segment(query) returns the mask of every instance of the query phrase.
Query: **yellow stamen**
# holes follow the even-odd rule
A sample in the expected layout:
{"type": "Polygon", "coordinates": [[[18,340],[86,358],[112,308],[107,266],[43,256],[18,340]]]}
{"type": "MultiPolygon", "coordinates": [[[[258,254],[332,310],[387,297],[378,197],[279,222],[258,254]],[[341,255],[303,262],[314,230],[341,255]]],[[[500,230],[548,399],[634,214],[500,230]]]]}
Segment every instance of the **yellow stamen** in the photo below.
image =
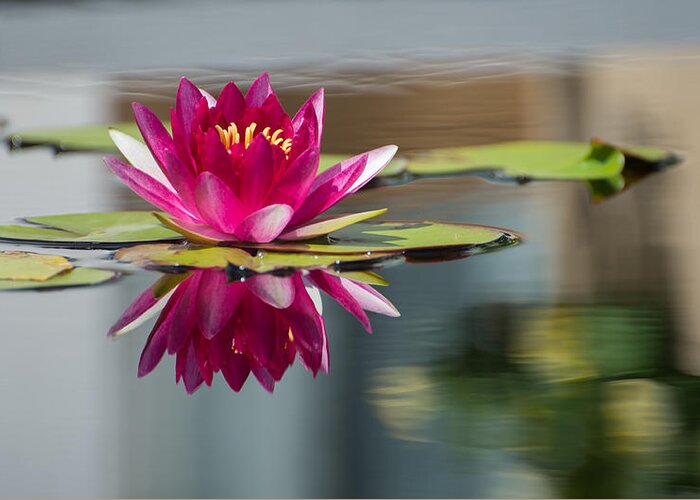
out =
{"type": "MultiPolygon", "coordinates": [[[[292,138],[285,138],[281,135],[284,133],[283,129],[277,129],[270,135],[272,129],[268,126],[263,129],[260,133],[273,145],[277,146],[288,156],[291,151],[292,145],[292,138]]],[[[215,125],[215,128],[223,145],[229,150],[233,145],[241,143],[241,136],[235,123],[231,122],[225,130],[220,125],[215,125]]],[[[244,131],[244,140],[243,144],[245,148],[249,147],[255,136],[255,131],[257,127],[257,123],[253,122],[244,131]]]]}
{"type": "Polygon", "coordinates": [[[254,121],[246,128],[245,133],[245,148],[249,147],[249,146],[252,141],[254,132],[257,125],[254,121]]]}
{"type": "Polygon", "coordinates": [[[288,337],[291,343],[292,342],[294,341],[294,338],[291,327],[288,332],[288,337]]]}
{"type": "Polygon", "coordinates": [[[277,140],[281,135],[283,132],[283,130],[281,129],[277,129],[272,135],[272,136],[269,140],[271,143],[276,144],[277,144],[277,140]]]}

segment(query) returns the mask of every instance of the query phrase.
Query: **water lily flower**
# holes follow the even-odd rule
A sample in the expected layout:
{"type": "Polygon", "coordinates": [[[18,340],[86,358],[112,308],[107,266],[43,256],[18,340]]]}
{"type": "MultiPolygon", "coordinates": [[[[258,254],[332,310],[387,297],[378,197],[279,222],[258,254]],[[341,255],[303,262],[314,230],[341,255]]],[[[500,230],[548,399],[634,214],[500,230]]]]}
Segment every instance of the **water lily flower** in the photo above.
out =
{"type": "Polygon", "coordinates": [[[160,220],[192,241],[209,244],[235,241],[265,243],[277,238],[289,240],[312,238],[380,214],[381,210],[314,220],[317,216],[362,187],[385,167],[397,151],[396,145],[385,146],[345,160],[319,173],[319,165],[324,109],[323,88],[314,93],[291,119],[283,109],[270,84],[268,74],[258,77],[244,96],[233,82],[226,84],[217,100],[185,78],[181,80],[171,118],[172,136],[150,108],[138,103],[133,104],[135,120],[146,144],[117,130],[110,131],[113,141],[130,164],[111,156],[105,158],[106,165],[134,192],[169,215],[160,220]]]}
{"type": "Polygon", "coordinates": [[[388,300],[367,284],[321,271],[297,272],[290,276],[280,277],[268,274],[257,274],[243,281],[228,283],[226,275],[222,270],[207,269],[194,271],[183,279],[182,275],[166,276],[166,287],[162,279],[140,295],[122,315],[110,331],[110,335],[120,335],[137,327],[147,319],[159,313],[156,323],[148,338],[139,362],[138,376],[145,376],[157,366],[166,351],[176,357],[176,382],[183,380],[187,392],[191,394],[204,383],[211,386],[214,373],[220,372],[234,392],[240,390],[251,372],[263,387],[271,393],[298,353],[303,366],[315,376],[318,371],[329,372],[328,345],[319,289],[329,294],[360,321],[367,331],[372,332],[366,311],[397,317],[399,313],[388,300]]]}

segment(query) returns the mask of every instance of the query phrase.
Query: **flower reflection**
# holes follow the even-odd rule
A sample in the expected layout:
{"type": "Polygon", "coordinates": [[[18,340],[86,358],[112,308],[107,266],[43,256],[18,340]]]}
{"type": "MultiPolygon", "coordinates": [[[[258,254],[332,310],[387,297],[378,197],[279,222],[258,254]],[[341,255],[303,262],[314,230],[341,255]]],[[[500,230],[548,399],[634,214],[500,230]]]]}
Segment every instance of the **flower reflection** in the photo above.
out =
{"type": "Polygon", "coordinates": [[[229,283],[223,270],[206,269],[193,271],[186,275],[167,275],[141,294],[122,315],[110,331],[110,335],[120,335],[135,328],[159,312],[159,316],[143,350],[138,368],[139,377],[145,376],[157,366],[166,351],[176,357],[176,383],[182,380],[188,393],[193,393],[204,383],[211,386],[215,372],[220,372],[233,391],[239,391],[251,373],[265,389],[271,392],[298,354],[302,365],[315,376],[319,370],[329,372],[328,346],[319,289],[328,294],[359,320],[367,331],[372,332],[366,311],[392,316],[399,316],[399,312],[388,300],[366,283],[322,271],[297,272],[289,276],[258,274],[244,280],[229,283]]]}

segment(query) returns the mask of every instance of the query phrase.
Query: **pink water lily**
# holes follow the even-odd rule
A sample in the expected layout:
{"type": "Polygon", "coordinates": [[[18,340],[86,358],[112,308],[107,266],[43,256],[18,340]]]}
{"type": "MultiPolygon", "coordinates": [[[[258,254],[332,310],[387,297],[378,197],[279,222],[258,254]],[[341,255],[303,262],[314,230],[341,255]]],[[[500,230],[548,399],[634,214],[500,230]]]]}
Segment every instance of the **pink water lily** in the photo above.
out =
{"type": "Polygon", "coordinates": [[[319,173],[320,148],[323,124],[324,106],[323,88],[314,93],[291,119],[283,109],[270,84],[268,74],[258,77],[244,96],[233,82],[229,82],[215,99],[185,78],[181,80],[171,118],[172,136],[150,108],[138,103],[133,104],[135,120],[146,144],[117,130],[110,131],[113,141],[130,164],[111,156],[105,158],[106,165],[134,192],[169,215],[160,219],[163,223],[194,241],[210,244],[233,241],[267,243],[277,238],[290,240],[312,238],[379,214],[381,210],[326,218],[320,221],[313,219],[363,186],[385,167],[397,151],[397,146],[385,146],[345,160],[319,173]]]}
{"type": "Polygon", "coordinates": [[[157,284],[143,292],[122,315],[110,331],[110,335],[120,335],[135,328],[155,314],[159,316],[142,353],[138,369],[138,376],[144,376],[153,370],[166,352],[176,356],[176,382],[183,380],[187,393],[192,393],[204,383],[211,386],[215,372],[220,372],[234,391],[239,391],[251,372],[265,389],[271,392],[298,354],[303,365],[315,375],[320,371],[329,372],[328,346],[319,290],[326,292],[358,319],[367,330],[372,332],[366,310],[390,316],[399,316],[398,311],[388,300],[367,284],[319,271],[301,272],[282,277],[265,274],[256,275],[241,282],[227,283],[223,270],[195,270],[164,295],[156,297],[157,284]]]}

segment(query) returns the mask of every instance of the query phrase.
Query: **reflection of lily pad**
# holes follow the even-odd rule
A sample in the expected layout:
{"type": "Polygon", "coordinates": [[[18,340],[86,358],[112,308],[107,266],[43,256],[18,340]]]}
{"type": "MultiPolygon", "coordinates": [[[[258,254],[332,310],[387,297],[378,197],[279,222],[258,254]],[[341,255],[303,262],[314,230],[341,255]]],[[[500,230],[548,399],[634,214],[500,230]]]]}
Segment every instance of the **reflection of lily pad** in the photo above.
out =
{"type": "Polygon", "coordinates": [[[26,252],[14,251],[0,251],[0,280],[45,281],[57,275],[73,269],[73,266],[65,257],[53,255],[46,255],[26,252]]]}
{"type": "Polygon", "coordinates": [[[24,243],[76,248],[114,248],[132,244],[158,241],[183,239],[180,235],[162,226],[151,212],[139,211],[126,211],[122,212],[87,213],[34,217],[29,217],[24,220],[34,225],[0,225],[0,240],[20,242],[24,243]]]}
{"type": "Polygon", "coordinates": [[[79,286],[90,286],[97,285],[112,280],[118,276],[116,272],[101,269],[85,268],[75,268],[66,272],[54,276],[44,281],[30,280],[22,280],[0,279],[0,290],[17,290],[40,289],[55,289],[79,286]]]}
{"type": "Polygon", "coordinates": [[[184,245],[152,244],[154,245],[143,245],[121,249],[115,253],[115,259],[124,262],[129,262],[143,267],[164,269],[173,268],[225,268],[230,265],[242,270],[263,273],[285,269],[304,269],[323,268],[361,262],[369,267],[399,257],[395,254],[387,253],[344,255],[258,251],[254,255],[242,249],[226,247],[189,247],[184,245]]]}
{"type": "Polygon", "coordinates": [[[40,289],[92,285],[96,285],[115,278],[117,273],[106,270],[87,268],[76,268],[63,256],[14,251],[0,251],[0,290],[40,289]]]}
{"type": "MultiPolygon", "coordinates": [[[[441,148],[395,159],[379,176],[389,182],[405,182],[421,177],[448,176],[474,174],[495,180],[516,180],[520,182],[537,179],[544,180],[572,180],[587,181],[594,198],[602,198],[623,190],[644,176],[679,162],[678,157],[664,150],[650,147],[620,147],[597,140],[588,143],[541,141],[519,141],[476,146],[441,148]]],[[[52,147],[57,151],[88,151],[117,152],[107,132],[108,125],[83,127],[70,127],[18,132],[8,138],[10,145],[16,148],[42,145],[52,147]]],[[[322,155],[320,170],[324,170],[345,157],[340,155],[322,155]]],[[[117,129],[136,137],[140,136],[134,122],[112,125],[117,129]]]]}

